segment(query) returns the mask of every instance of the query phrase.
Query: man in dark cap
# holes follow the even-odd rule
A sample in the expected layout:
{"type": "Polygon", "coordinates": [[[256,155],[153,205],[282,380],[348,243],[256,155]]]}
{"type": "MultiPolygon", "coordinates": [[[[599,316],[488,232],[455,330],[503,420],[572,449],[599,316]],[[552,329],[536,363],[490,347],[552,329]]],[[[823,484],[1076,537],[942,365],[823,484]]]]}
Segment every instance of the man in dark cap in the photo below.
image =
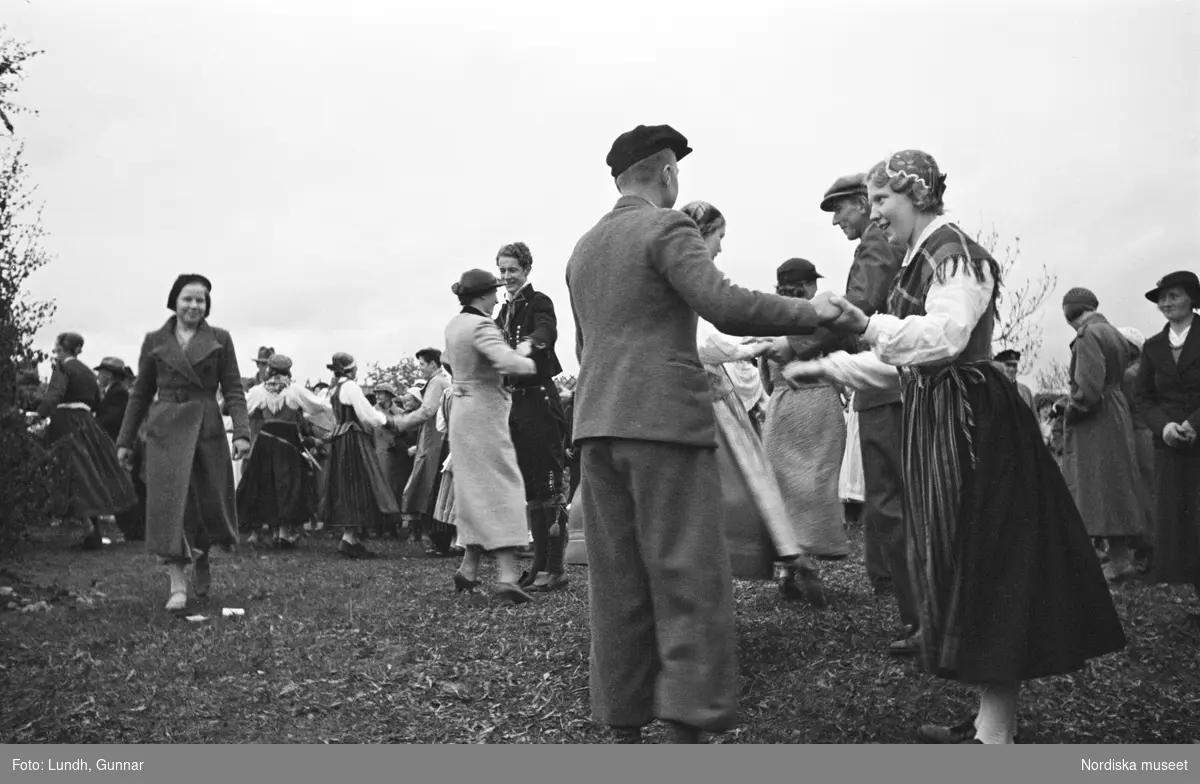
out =
{"type": "MultiPolygon", "coordinates": [[[[919,651],[917,608],[909,584],[903,516],[903,492],[901,462],[902,403],[898,377],[883,389],[867,386],[855,387],[853,406],[859,418],[859,435],[864,477],[864,549],[866,570],[876,593],[894,592],[905,633],[888,647],[893,655],[912,655],[919,651]]],[[[832,224],[839,227],[849,240],[858,242],[847,281],[846,298],[868,314],[886,311],[887,297],[907,253],[903,243],[893,243],[870,221],[864,174],[858,173],[838,178],[824,194],[819,208],[832,214],[832,224]]],[[[808,342],[807,350],[797,351],[798,360],[811,359],[840,347],[853,354],[858,347],[827,330],[818,330],[808,342]]]]}
{"type": "Polygon", "coordinates": [[[1018,381],[1022,353],[1012,349],[1007,349],[997,353],[993,360],[1002,366],[1006,375],[1016,384],[1021,398],[1031,410],[1036,411],[1036,404],[1034,396],[1029,387],[1018,381]]]}
{"type": "Polygon", "coordinates": [[[697,354],[697,314],[723,332],[736,335],[786,335],[835,320],[840,314],[825,295],[810,301],[754,292],[733,285],[717,268],[693,220],[671,209],[679,194],[679,160],[692,152],[685,138],[669,126],[639,126],[616,139],[606,160],[621,196],[613,209],[579,240],[568,263],[566,277],[575,319],[579,373],[575,396],[573,440],[580,452],[582,480],[578,491],[589,562],[592,711],[597,720],[612,727],[622,742],[640,742],[641,728],[656,718],[668,722],[670,742],[698,743],[702,731],[723,732],[735,723],[738,683],[731,572],[720,520],[721,488],[715,452],[716,433],[708,381],[697,354]]]}
{"type": "Polygon", "coordinates": [[[100,392],[100,400],[95,410],[95,417],[98,423],[109,435],[115,443],[120,431],[129,398],[129,394],[125,384],[128,377],[128,368],[120,358],[106,356],[94,370],[97,375],[97,380],[100,392]]]}

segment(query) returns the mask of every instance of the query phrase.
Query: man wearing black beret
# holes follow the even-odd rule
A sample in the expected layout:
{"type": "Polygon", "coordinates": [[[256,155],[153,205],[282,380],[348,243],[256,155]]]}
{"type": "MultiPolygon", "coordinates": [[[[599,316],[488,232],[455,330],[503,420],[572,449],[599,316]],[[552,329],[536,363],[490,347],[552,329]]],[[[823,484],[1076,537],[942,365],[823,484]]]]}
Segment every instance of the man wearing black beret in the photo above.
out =
{"type": "Polygon", "coordinates": [[[591,699],[594,718],[612,727],[623,742],[640,742],[641,728],[656,718],[668,722],[670,742],[698,743],[702,731],[723,732],[734,726],[739,690],[731,572],[720,519],[722,493],[715,450],[717,441],[709,385],[696,348],[697,314],[726,334],[774,336],[833,322],[841,313],[822,295],[811,301],[754,292],[735,286],[717,269],[694,221],[672,208],[679,194],[679,161],[692,151],[683,135],[665,126],[640,126],[616,139],[606,160],[621,196],[613,209],[579,240],[567,265],[566,277],[575,321],[579,366],[572,437],[580,453],[581,481],[578,492],[589,564],[591,631],[591,699]]]}

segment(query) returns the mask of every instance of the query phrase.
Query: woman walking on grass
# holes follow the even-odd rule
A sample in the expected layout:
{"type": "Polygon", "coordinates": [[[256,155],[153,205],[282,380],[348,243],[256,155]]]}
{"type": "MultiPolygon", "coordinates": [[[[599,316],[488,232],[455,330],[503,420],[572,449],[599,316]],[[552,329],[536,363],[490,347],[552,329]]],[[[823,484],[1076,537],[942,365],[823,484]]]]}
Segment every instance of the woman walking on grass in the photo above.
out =
{"type": "Polygon", "coordinates": [[[228,547],[238,540],[232,462],[217,396],[219,390],[233,421],[233,460],[240,460],[250,452],[249,429],[242,381],[230,333],[207,322],[211,309],[211,282],[200,274],[179,275],[168,295],[167,308],[175,313],[161,328],[147,334],[141,349],[137,375],[118,441],[120,461],[131,471],[139,428],[146,421],[145,465],[147,492],[146,547],[166,564],[170,583],[167,610],[184,611],[189,595],[184,567],[194,565],[195,596],[207,596],[210,584],[209,549],[214,545],[228,547]]]}

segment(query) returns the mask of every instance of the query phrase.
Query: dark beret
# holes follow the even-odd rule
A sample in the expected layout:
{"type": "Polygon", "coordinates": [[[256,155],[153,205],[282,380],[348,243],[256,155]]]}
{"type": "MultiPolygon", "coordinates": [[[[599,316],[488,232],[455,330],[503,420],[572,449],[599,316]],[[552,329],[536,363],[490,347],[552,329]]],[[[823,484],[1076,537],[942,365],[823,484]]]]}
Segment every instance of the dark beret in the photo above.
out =
{"type": "Polygon", "coordinates": [[[168,309],[172,311],[176,311],[176,303],[184,287],[190,284],[198,283],[204,286],[209,295],[206,299],[206,307],[205,316],[207,317],[211,311],[211,295],[212,285],[210,280],[203,275],[195,274],[182,274],[177,277],[169,293],[167,305],[168,309]]]}
{"type": "Polygon", "coordinates": [[[639,125],[634,129],[620,135],[614,142],[605,162],[610,166],[614,179],[637,162],[666,149],[674,151],[677,160],[681,160],[692,151],[683,135],[668,125],[649,126],[639,125]]]}
{"type": "Polygon", "coordinates": [[[866,195],[865,174],[859,173],[838,178],[835,182],[825,193],[819,209],[828,212],[834,212],[837,207],[837,201],[844,197],[855,195],[866,195]]]}
{"type": "Polygon", "coordinates": [[[1020,352],[1010,349],[1006,349],[995,355],[994,360],[997,362],[1003,363],[1011,361],[1019,361],[1022,356],[1020,352]]]}

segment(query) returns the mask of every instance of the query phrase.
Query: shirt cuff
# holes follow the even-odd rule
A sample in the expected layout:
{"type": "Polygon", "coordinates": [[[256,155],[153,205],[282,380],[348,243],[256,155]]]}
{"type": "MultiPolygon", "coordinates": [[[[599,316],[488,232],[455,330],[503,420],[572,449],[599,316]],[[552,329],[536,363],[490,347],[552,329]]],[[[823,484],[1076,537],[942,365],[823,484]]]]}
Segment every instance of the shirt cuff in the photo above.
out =
{"type": "Polygon", "coordinates": [[[878,342],[880,330],[880,320],[873,316],[868,318],[867,326],[862,336],[869,344],[874,345],[878,342]]]}

